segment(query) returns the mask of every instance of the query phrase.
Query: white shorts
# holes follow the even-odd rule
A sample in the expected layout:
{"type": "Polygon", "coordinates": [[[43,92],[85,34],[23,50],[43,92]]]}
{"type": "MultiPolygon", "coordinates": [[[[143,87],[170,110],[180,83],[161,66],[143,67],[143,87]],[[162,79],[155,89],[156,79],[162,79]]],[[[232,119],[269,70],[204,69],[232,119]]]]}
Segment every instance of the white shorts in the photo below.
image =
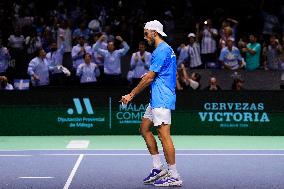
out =
{"type": "Polygon", "coordinates": [[[154,126],[159,126],[163,124],[171,124],[171,111],[170,109],[162,108],[156,108],[152,109],[150,105],[150,103],[146,110],[144,114],[143,118],[146,118],[150,120],[154,123],[154,126]]]}

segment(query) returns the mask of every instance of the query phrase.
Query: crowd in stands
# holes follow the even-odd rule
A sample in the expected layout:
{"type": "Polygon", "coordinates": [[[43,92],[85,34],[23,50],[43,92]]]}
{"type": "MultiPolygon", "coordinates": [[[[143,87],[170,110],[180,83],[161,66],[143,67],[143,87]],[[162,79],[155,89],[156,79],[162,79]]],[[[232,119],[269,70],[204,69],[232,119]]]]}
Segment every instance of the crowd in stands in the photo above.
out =
{"type": "MultiPolygon", "coordinates": [[[[192,7],[197,6],[196,0],[185,0],[178,2],[167,0],[166,5],[155,11],[148,0],[142,0],[138,2],[118,1],[108,0],[104,2],[83,0],[76,1],[54,0],[47,2],[28,0],[17,0],[0,4],[0,89],[12,90],[14,81],[19,79],[28,80],[32,87],[79,85],[93,86],[98,85],[110,86],[125,85],[136,86],[144,75],[148,71],[151,60],[151,48],[143,40],[143,28],[145,22],[155,18],[161,20],[168,35],[167,42],[176,49],[177,58],[177,90],[191,89],[196,90],[221,90],[222,86],[218,83],[217,76],[212,75],[208,82],[208,86],[200,86],[200,80],[202,76],[195,70],[204,69],[224,69],[237,74],[233,79],[232,90],[242,90],[245,80],[238,74],[238,70],[246,70],[250,72],[256,70],[267,70],[284,71],[284,2],[278,1],[277,8],[267,6],[264,0],[256,2],[250,1],[242,3],[251,5],[251,14],[247,13],[245,18],[235,15],[231,19],[230,14],[226,14],[224,9],[216,7],[211,15],[202,16],[192,7]],[[128,64],[127,76],[122,74],[122,64],[128,64]],[[130,61],[126,62],[122,60],[122,56],[130,56],[130,61]],[[177,36],[176,31],[182,27],[182,33],[177,36]],[[254,20],[260,21],[259,26],[254,20]],[[251,26],[245,21],[251,22],[251,26]]],[[[206,12],[206,8],[202,4],[197,7],[206,12]]]]}

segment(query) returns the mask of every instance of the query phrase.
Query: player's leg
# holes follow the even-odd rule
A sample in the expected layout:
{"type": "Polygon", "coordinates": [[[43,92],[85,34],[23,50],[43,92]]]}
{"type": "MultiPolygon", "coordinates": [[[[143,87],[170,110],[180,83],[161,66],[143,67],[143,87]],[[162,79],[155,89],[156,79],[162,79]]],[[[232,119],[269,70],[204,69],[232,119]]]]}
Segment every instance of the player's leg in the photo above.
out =
{"type": "Polygon", "coordinates": [[[155,108],[153,111],[153,120],[154,126],[156,126],[159,138],[162,144],[165,157],[166,160],[168,164],[169,170],[169,174],[166,178],[155,181],[154,184],[156,186],[180,186],[182,185],[182,181],[177,170],[175,160],[175,150],[173,142],[170,134],[171,122],[171,112],[169,109],[161,108],[155,108]]]}
{"type": "Polygon", "coordinates": [[[154,155],[159,154],[156,140],[151,130],[151,128],[153,124],[151,120],[147,118],[142,118],[142,122],[140,126],[140,133],[145,141],[148,150],[151,155],[154,155]]]}
{"type": "Polygon", "coordinates": [[[166,161],[167,161],[168,165],[174,165],[175,163],[175,150],[174,145],[172,139],[170,135],[170,125],[168,124],[163,124],[158,127],[157,128],[158,136],[161,142],[163,149],[166,161]]]}
{"type": "Polygon", "coordinates": [[[153,168],[148,176],[143,180],[145,184],[151,184],[156,180],[167,174],[167,171],[164,169],[163,168],[159,154],[159,153],[156,140],[151,130],[151,128],[153,124],[152,119],[152,115],[151,108],[149,105],[144,115],[140,128],[140,132],[145,141],[146,144],[149,152],[151,154],[153,161],[153,168]]]}
{"type": "Polygon", "coordinates": [[[165,153],[165,158],[168,164],[169,169],[169,173],[167,177],[162,179],[160,179],[154,182],[154,185],[157,186],[165,187],[170,186],[182,186],[182,181],[176,167],[175,160],[175,150],[174,146],[170,133],[170,124],[161,124],[158,128],[157,126],[158,135],[163,147],[164,155],[165,153]]]}

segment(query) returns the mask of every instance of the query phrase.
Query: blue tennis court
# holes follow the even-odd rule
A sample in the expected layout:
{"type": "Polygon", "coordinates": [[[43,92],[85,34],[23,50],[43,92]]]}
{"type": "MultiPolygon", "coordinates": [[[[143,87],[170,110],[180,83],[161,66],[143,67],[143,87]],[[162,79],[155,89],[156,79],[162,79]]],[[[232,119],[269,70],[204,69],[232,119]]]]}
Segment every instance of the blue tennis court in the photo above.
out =
{"type": "MultiPolygon", "coordinates": [[[[151,169],[151,158],[146,150],[139,149],[125,150],[113,150],[108,150],[5,150],[0,152],[0,160],[1,173],[0,177],[1,189],[8,189],[15,188],[26,189],[30,188],[51,189],[74,189],[83,188],[87,189],[92,188],[107,189],[111,188],[120,189],[131,189],[156,188],[151,185],[144,185],[142,181],[151,169]]],[[[226,189],[230,188],[268,189],[268,188],[279,189],[284,188],[284,150],[204,150],[177,149],[177,164],[184,183],[182,188],[191,189],[202,189],[211,188],[226,189]]]]}

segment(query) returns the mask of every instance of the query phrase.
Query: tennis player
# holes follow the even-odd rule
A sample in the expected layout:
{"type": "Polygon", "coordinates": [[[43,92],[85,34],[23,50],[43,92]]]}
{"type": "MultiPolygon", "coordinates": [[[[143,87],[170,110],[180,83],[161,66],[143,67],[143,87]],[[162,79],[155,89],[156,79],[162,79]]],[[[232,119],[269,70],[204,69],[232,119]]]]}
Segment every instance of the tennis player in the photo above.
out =
{"type": "Polygon", "coordinates": [[[148,149],[153,159],[153,168],[148,176],[144,180],[144,184],[153,184],[156,186],[182,186],[182,181],[176,167],[175,158],[175,149],[170,135],[171,117],[171,110],[175,109],[176,96],[175,92],[176,82],[176,56],[173,50],[162,38],[167,36],[163,31],[163,26],[159,21],[155,20],[146,23],[144,29],[144,38],[147,40],[148,44],[155,47],[152,55],[150,68],[146,75],[142,79],[140,83],[128,94],[121,97],[121,102],[125,104],[129,103],[133,98],[149,85],[151,85],[151,97],[149,106],[147,108],[142,120],[140,131],[146,143],[148,149]],[[164,153],[168,166],[168,170],[165,169],[161,161],[156,141],[150,129],[154,125],[157,130],[158,136],[162,144],[164,153]]]}

